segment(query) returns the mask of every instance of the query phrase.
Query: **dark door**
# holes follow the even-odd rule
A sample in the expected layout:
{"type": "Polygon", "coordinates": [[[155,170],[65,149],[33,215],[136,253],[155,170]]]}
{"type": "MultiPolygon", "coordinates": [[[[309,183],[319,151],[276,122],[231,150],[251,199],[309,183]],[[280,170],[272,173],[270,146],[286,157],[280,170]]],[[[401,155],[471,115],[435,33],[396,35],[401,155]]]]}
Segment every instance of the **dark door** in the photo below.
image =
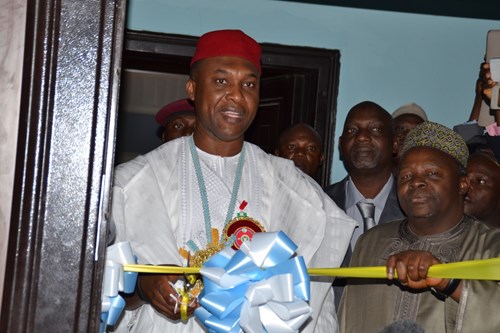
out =
{"type": "Polygon", "coordinates": [[[282,75],[279,76],[262,79],[259,109],[253,123],[247,131],[245,135],[245,140],[260,146],[263,150],[269,153],[274,153],[279,134],[292,123],[292,117],[294,109],[298,109],[299,105],[294,105],[294,86],[297,79],[296,75],[282,75]]]}
{"type": "Polygon", "coordinates": [[[14,188],[0,326],[0,332],[18,333],[59,332],[97,332],[99,327],[100,293],[106,243],[106,217],[112,175],[115,125],[121,54],[124,33],[125,1],[117,0],[79,1],[69,0],[29,0],[27,6],[24,59],[14,188]]]}
{"type": "MultiPolygon", "coordinates": [[[[331,50],[262,43],[262,64],[261,99],[258,113],[254,122],[246,135],[247,140],[258,145],[267,152],[273,153],[279,135],[286,127],[299,122],[305,122],[315,128],[323,139],[326,160],[316,179],[323,187],[329,184],[332,159],[336,109],[336,100],[338,88],[339,64],[340,55],[338,50],[331,50]]],[[[197,37],[128,31],[126,35],[123,59],[123,68],[127,69],[178,74],[188,74],[190,60],[195,48],[197,37]]],[[[134,132],[140,133],[140,128],[134,132]]]]}

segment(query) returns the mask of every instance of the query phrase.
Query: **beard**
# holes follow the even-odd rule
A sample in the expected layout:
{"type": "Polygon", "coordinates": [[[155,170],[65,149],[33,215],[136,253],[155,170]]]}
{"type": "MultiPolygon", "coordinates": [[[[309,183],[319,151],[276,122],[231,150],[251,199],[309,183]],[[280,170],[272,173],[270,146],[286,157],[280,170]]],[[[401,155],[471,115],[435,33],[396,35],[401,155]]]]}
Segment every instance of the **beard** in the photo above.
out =
{"type": "Polygon", "coordinates": [[[374,168],[378,165],[379,161],[380,154],[374,150],[360,149],[353,149],[350,154],[351,164],[357,169],[370,169],[374,168]]]}

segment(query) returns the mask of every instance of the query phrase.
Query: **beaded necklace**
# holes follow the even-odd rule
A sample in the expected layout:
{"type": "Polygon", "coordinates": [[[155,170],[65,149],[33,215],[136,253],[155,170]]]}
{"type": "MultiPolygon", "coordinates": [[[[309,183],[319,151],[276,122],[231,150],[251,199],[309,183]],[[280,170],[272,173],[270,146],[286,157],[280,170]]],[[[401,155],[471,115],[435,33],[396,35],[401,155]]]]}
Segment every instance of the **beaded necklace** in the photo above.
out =
{"type": "MultiPolygon", "coordinates": [[[[206,188],[201,168],[199,157],[195,147],[193,136],[190,136],[189,141],[190,149],[197,178],[201,197],[204,218],[206,237],[207,235],[207,244],[212,244],[212,228],[209,208],[208,197],[206,188]]],[[[243,145],[239,158],[234,183],[224,225],[225,226],[231,221],[234,211],[241,180],[243,166],[245,155],[245,145],[243,145]]]]}

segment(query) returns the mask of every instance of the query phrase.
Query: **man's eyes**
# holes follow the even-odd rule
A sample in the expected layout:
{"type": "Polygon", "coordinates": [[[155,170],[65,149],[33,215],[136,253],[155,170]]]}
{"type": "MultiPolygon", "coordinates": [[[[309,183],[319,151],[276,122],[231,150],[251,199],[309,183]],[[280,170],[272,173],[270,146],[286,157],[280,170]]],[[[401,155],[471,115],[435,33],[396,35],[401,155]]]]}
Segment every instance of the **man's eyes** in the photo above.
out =
{"type": "Polygon", "coordinates": [[[477,178],[476,177],[475,182],[480,185],[484,185],[486,184],[486,180],[483,178],[477,178]]]}
{"type": "Polygon", "coordinates": [[[358,129],[356,128],[348,128],[347,130],[347,134],[348,133],[352,134],[357,132],[358,129]]]}
{"type": "MultiPolygon", "coordinates": [[[[217,85],[225,85],[229,84],[228,80],[224,78],[218,78],[214,80],[217,85]]],[[[255,88],[257,83],[250,81],[242,83],[244,84],[241,85],[246,88],[255,88]]]]}
{"type": "MultiPolygon", "coordinates": [[[[382,127],[372,127],[368,130],[371,132],[379,134],[379,133],[383,133],[384,131],[382,127]]],[[[354,134],[358,132],[360,130],[357,128],[348,128],[347,131],[347,133],[354,134]]]]}
{"type": "Polygon", "coordinates": [[[405,181],[411,179],[412,174],[411,176],[411,174],[402,174],[404,175],[400,175],[399,179],[401,180],[399,181],[405,181]]]}

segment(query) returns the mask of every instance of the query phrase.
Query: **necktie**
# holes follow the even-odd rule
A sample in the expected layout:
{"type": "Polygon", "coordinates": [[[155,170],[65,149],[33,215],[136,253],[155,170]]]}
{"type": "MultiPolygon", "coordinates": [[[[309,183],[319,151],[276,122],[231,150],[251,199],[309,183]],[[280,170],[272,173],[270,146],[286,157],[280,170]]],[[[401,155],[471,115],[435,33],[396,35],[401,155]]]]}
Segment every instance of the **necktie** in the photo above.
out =
{"type": "Polygon", "coordinates": [[[363,219],[364,227],[364,231],[366,231],[375,226],[374,214],[375,212],[375,206],[373,203],[365,202],[360,201],[356,204],[361,213],[363,219]]]}

